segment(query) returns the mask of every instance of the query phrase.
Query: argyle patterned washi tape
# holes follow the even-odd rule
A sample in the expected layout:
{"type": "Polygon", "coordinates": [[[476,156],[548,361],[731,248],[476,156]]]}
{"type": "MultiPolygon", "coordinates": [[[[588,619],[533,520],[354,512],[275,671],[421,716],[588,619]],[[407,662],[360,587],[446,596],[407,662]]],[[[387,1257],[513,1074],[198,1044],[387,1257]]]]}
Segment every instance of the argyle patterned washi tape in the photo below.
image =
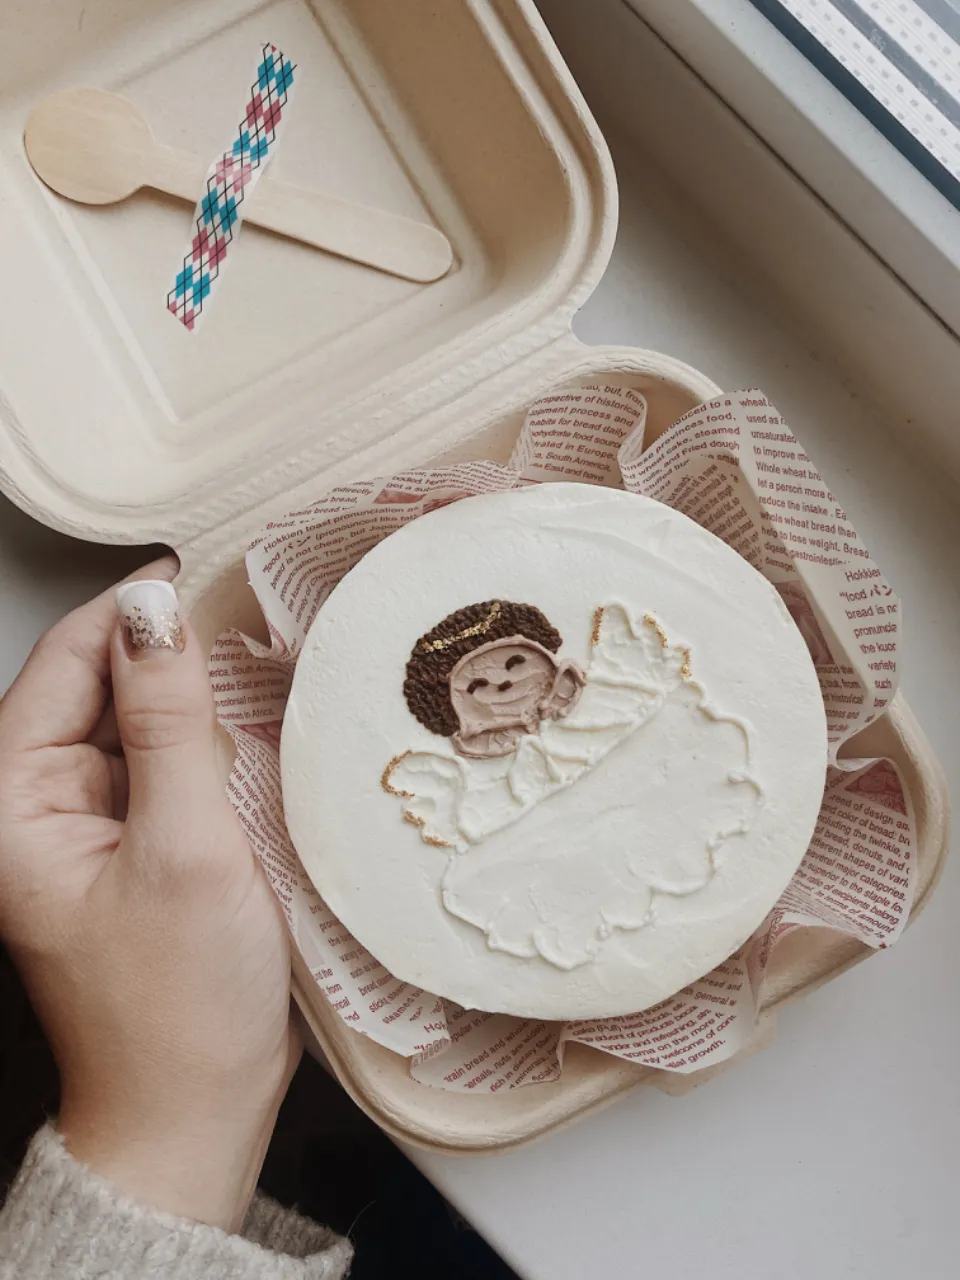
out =
{"type": "Polygon", "coordinates": [[[277,131],[294,79],[295,66],[273,44],[265,44],[237,136],[231,147],[218,158],[208,174],[205,193],[197,207],[194,220],[195,233],[167,298],[167,309],[189,330],[194,330],[219,276],[229,248],[239,233],[242,203],[259,179],[274,148],[277,131]]]}

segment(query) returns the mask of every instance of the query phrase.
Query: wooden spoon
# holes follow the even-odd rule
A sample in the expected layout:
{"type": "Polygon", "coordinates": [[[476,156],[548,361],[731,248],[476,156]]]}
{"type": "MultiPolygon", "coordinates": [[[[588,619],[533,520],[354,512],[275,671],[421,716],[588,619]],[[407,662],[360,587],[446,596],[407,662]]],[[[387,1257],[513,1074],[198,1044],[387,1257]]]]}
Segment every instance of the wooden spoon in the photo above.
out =
{"type": "MultiPolygon", "coordinates": [[[[157,142],[144,115],[127,99],[102,89],[77,88],[47,98],[30,114],[23,136],[31,166],[44,183],[64,197],[86,204],[107,204],[122,201],[145,185],[196,204],[203,192],[208,166],[199,157],[157,142]]],[[[445,276],[453,262],[449,240],[435,228],[385,211],[343,200],[324,192],[300,188],[264,177],[244,201],[244,218],[264,228],[396,276],[420,282],[431,282],[445,276]]]]}

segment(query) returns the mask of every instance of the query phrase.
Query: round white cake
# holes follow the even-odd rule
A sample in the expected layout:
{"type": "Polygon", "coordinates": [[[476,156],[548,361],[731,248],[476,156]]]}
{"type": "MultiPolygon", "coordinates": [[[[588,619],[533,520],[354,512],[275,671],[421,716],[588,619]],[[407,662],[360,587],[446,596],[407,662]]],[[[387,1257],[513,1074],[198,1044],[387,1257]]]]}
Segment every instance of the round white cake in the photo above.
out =
{"type": "Polygon", "coordinates": [[[729,957],[761,923],[793,875],[810,841],[823,795],[827,750],[823,699],[806,645],[774,588],[734,551],[685,517],[650,499],[590,485],[550,484],[466,499],[420,518],[378,544],[337,586],[317,616],[298,663],[284,722],[281,753],[285,810],[291,836],[315,887],[342,922],[395,976],[471,1008],[560,1021],[638,1012],[664,999],[729,957]]]}

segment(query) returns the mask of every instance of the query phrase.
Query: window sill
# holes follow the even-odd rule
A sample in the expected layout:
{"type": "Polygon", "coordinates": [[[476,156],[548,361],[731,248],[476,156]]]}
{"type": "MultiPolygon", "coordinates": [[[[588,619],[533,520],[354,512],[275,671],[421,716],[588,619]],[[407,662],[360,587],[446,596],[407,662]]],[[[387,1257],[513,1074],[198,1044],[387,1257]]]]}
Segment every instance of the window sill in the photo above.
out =
{"type": "Polygon", "coordinates": [[[748,0],[622,0],[650,26],[921,300],[955,333],[960,335],[960,213],[748,0]]]}
{"type": "Polygon", "coordinates": [[[912,450],[923,455],[955,496],[960,477],[960,442],[955,409],[960,394],[960,214],[745,0],[588,0],[536,0],[606,136],[642,158],[651,188],[667,184],[676,192],[690,242],[709,237],[731,281],[758,286],[790,312],[810,351],[877,407],[912,450]]]}

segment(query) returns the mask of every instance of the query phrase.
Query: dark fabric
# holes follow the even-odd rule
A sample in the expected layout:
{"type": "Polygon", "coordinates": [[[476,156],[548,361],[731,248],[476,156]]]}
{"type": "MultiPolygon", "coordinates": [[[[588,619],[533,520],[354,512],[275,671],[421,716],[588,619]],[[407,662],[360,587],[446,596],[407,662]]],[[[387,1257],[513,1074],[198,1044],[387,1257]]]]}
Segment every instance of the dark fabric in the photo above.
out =
{"type": "MultiPolygon", "coordinates": [[[[350,1280],[376,1280],[397,1275],[398,1259],[410,1266],[399,1274],[417,1274],[419,1280],[515,1280],[514,1274],[450,1208],[432,1186],[312,1059],[305,1058],[292,1084],[268,1152],[260,1185],[270,1196],[351,1238],[357,1250],[350,1280]],[[414,1263],[408,1250],[412,1232],[421,1241],[414,1263]]],[[[55,1065],[12,964],[0,947],[0,1198],[12,1183],[32,1137],[44,1120],[57,1114],[60,1090],[55,1065]]]]}
{"type": "Polygon", "coordinates": [[[349,1236],[356,1250],[350,1280],[374,1280],[393,1275],[398,1256],[409,1249],[411,1237],[421,1242],[414,1255],[406,1253],[411,1272],[423,1280],[515,1280],[515,1274],[457,1214],[381,1130],[346,1097],[336,1082],[312,1059],[304,1059],[284,1105],[260,1183],[270,1195],[312,1217],[318,1215],[337,1232],[349,1236]]]}
{"type": "Polygon", "coordinates": [[[33,1135],[48,1117],[55,1115],[59,1108],[59,1079],[53,1059],[15,970],[5,950],[0,945],[0,1199],[4,1196],[15,1178],[33,1135]]]}

